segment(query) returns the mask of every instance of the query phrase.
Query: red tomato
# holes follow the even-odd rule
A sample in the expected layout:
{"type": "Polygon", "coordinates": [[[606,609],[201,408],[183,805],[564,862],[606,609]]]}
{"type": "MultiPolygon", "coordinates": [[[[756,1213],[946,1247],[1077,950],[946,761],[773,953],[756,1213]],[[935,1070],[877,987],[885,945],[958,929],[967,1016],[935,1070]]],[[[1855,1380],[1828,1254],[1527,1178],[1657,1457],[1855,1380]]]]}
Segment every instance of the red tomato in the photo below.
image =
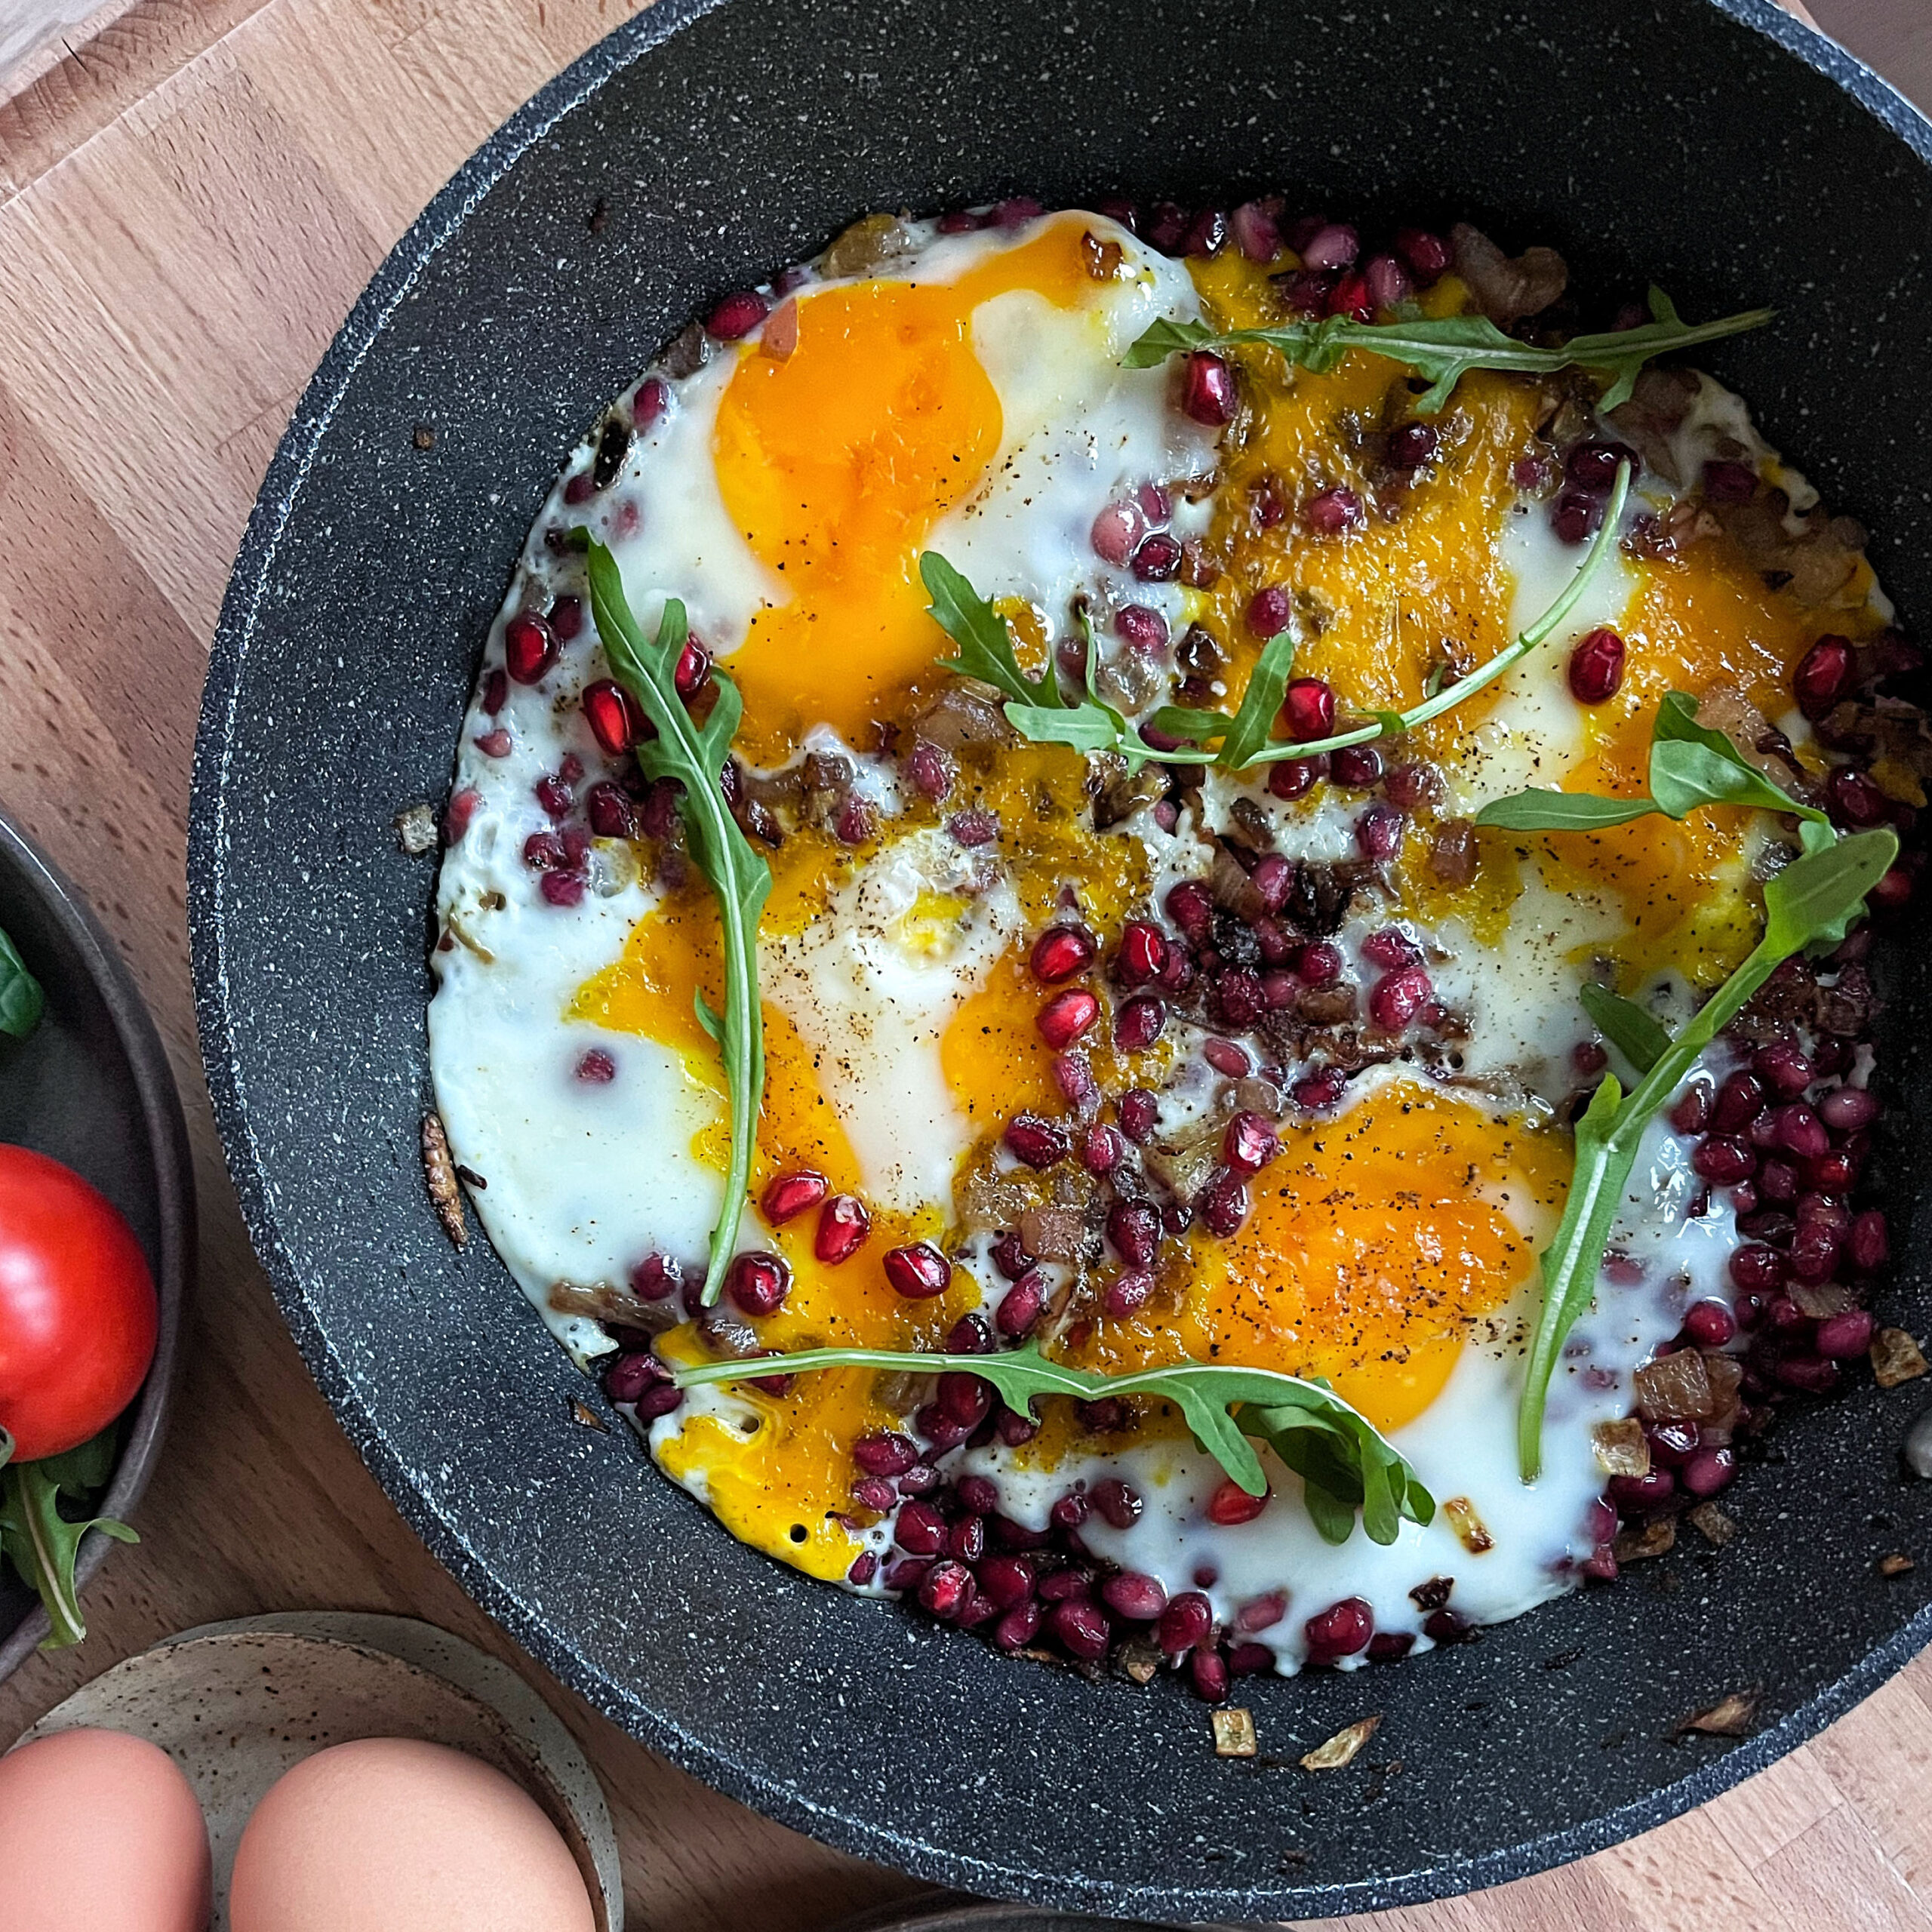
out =
{"type": "Polygon", "coordinates": [[[15,1437],[17,1458],[26,1462],[61,1454],[96,1436],[128,1407],[142,1383],[156,1349],[158,1299],[143,1251],[125,1219],[97,1190],[60,1163],[24,1148],[0,1145],[0,1424],[15,1437]]]}

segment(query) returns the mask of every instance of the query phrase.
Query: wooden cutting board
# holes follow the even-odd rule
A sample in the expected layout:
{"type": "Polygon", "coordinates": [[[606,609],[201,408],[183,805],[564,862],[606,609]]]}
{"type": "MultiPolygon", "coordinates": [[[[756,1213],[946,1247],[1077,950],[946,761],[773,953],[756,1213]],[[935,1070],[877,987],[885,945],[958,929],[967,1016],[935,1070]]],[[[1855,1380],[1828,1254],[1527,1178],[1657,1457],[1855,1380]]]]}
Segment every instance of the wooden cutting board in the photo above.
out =
{"type": "MultiPolygon", "coordinates": [[[[447,176],[503,117],[629,11],[627,0],[140,0],[0,106],[0,797],[92,899],[134,964],[174,1058],[195,1142],[205,1246],[186,1384],[167,1455],[138,1518],[143,1545],[115,1553],[89,1596],[93,1634],[81,1651],[36,1659],[0,1690],[0,1743],[114,1660],[185,1626],[269,1610],[323,1607],[410,1614],[458,1632],[524,1669],[583,1740],[605,1785],[620,1835],[634,1925],[797,1932],[915,1888],[768,1823],[675,1770],[602,1721],[515,1650],[429,1556],[365,1472],[303,1368],[248,1248],[211,1123],[195,1045],[183,909],[186,801],[198,690],[226,575],[261,476],[294,400],[368,275],[447,176]]],[[[1890,1928],[1932,1932],[1932,1661],[1922,1659],[1822,1737],[1738,1790],[1631,1844],[1487,1894],[1353,1923],[1417,1932],[1890,1928]]],[[[1817,0],[1815,11],[1908,89],[1932,101],[1932,27],[1924,0],[1817,0]]]]}

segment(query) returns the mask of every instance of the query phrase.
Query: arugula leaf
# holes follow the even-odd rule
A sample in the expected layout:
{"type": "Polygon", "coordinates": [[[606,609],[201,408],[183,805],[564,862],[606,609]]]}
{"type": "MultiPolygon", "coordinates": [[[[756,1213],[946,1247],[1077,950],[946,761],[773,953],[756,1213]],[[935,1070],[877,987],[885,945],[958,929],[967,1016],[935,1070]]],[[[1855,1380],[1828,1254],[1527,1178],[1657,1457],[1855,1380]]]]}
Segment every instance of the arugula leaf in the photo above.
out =
{"type": "Polygon", "coordinates": [[[1216,763],[1232,770],[1243,768],[1269,740],[1275,719],[1281,709],[1298,641],[1295,628],[1291,625],[1268,641],[1259,655],[1234,717],[1227,726],[1216,763]]]}
{"type": "Polygon", "coordinates": [[[1582,985],[1579,998],[1595,1024],[1641,1074],[1647,1072],[1669,1046],[1669,1032],[1647,1010],[1603,986],[1590,981],[1582,985]]]}
{"type": "Polygon", "coordinates": [[[931,598],[930,613],[956,645],[958,657],[939,661],[939,668],[954,671],[995,687],[1017,705],[1048,711],[1066,709],[1051,660],[1040,678],[1029,679],[1017,662],[1007,623],[963,575],[937,552],[926,552],[919,558],[920,575],[931,598]]]}
{"type": "Polygon", "coordinates": [[[1626,1099],[1614,1075],[1604,1076],[1576,1131],[1576,1161],[1564,1216],[1542,1260],[1542,1305],[1518,1411],[1518,1453],[1524,1480],[1533,1481],[1540,1469],[1542,1423],[1550,1380],[1567,1335],[1593,1298],[1598,1269],[1645,1129],[1652,1115],[1668,1101],[1704,1050],[1786,959],[1826,933],[1841,930],[1861,910],[1866,895],[1895,861],[1899,848],[1896,834],[1884,829],[1852,834],[1801,857],[1765,884],[1766,927],[1758,944],[1655,1060],[1626,1099]]]}
{"type": "Polygon", "coordinates": [[[692,859],[712,888],[719,912],[725,968],[724,1008],[721,1014],[700,997],[697,1016],[719,1044],[731,1109],[731,1152],[721,1214],[712,1235],[703,1303],[715,1303],[737,1246],[764,1087],[762,1016],[758,986],[757,936],[759,918],[772,881],[768,864],[755,853],[724,802],[719,778],[742,712],[742,697],[724,670],[714,666],[716,701],[700,728],[675,688],[675,672],[687,635],[685,608],[678,599],[667,601],[655,642],[646,639],[628,603],[619,566],[608,548],[592,538],[586,550],[592,612],[614,675],[636,700],[656,728],[656,735],[638,745],[636,755],[647,777],[678,779],[682,787],[678,807],[692,859]]]}
{"type": "Polygon", "coordinates": [[[1597,829],[1660,813],[1679,820],[1703,805],[1725,804],[1795,815],[1800,820],[1804,851],[1818,850],[1833,841],[1829,818],[1820,811],[1802,803],[1768,779],[1747,760],[1726,734],[1697,722],[1694,697],[1672,691],[1661,702],[1654,723],[1649,768],[1650,795],[1622,799],[1533,789],[1489,802],[1476,814],[1474,823],[1515,830],[1564,832],[1597,829]]]}
{"type": "Polygon", "coordinates": [[[680,1388],[842,1367],[870,1367],[923,1374],[960,1370],[985,1377],[1010,1406],[1025,1414],[1036,1398],[1057,1394],[1084,1401],[1135,1394],[1174,1403],[1204,1449],[1251,1496],[1263,1494],[1266,1481],[1249,1435],[1268,1441],[1304,1479],[1318,1525],[1332,1541],[1343,1540],[1330,1531],[1361,1506],[1369,1534],[1379,1543],[1393,1540],[1400,1516],[1426,1524],[1435,1504],[1407,1462],[1368,1422],[1325,1385],[1263,1369],[1192,1362],[1116,1376],[1083,1370],[1047,1358],[1034,1341],[1014,1350],[975,1355],[831,1347],[674,1367],[672,1376],[680,1388]]]}
{"type": "Polygon", "coordinates": [[[0,930],[0,1033],[23,1038],[32,1032],[44,1011],[44,992],[6,932],[0,930]]]}
{"type": "Polygon", "coordinates": [[[128,1544],[140,1540],[126,1524],[105,1517],[71,1521],[58,1506],[63,1493],[82,1503],[105,1486],[112,1472],[116,1432],[112,1428],[66,1455],[26,1463],[12,1463],[12,1437],[0,1429],[0,1550],[26,1583],[37,1592],[47,1611],[52,1629],[40,1647],[49,1651],[77,1644],[86,1634],[78,1598],[75,1571],[82,1542],[92,1528],[128,1544]]]}
{"type": "Polygon", "coordinates": [[[1617,798],[1531,787],[1523,792],[1489,801],[1474,816],[1473,824],[1518,831],[1586,832],[1625,823],[1655,814],[1660,808],[1651,798],[1617,798]]]}
{"type": "Polygon", "coordinates": [[[1254,342],[1278,349],[1292,364],[1318,374],[1332,369],[1350,350],[1361,350],[1397,361],[1432,379],[1432,386],[1412,406],[1420,414],[1440,411],[1463,375],[1479,368],[1512,373],[1545,374],[1580,366],[1608,383],[1598,406],[1606,411],[1628,400],[1644,363],[1660,355],[1761,327],[1775,312],[1760,308],[1694,327],[1684,323],[1661,290],[1651,290],[1651,322],[1632,329],[1577,336],[1558,347],[1537,347],[1509,337],[1484,316],[1472,315],[1364,324],[1344,315],[1260,328],[1218,331],[1203,322],[1158,321],[1131,346],[1123,361],[1130,368],[1153,367],[1172,354],[1254,342]]]}
{"type": "MultiPolygon", "coordinates": [[[[1377,711],[1375,721],[1312,743],[1275,740],[1267,735],[1285,693],[1296,646],[1291,632],[1281,633],[1263,648],[1235,713],[1164,706],[1149,721],[1157,731],[1204,746],[1220,743],[1213,761],[1225,768],[1244,770],[1283,760],[1309,758],[1404,733],[1447,712],[1501,677],[1563,626],[1614,547],[1632,479],[1629,463],[1620,464],[1602,525],[1568,586],[1537,621],[1487,663],[1455,684],[1435,689],[1408,712],[1377,711]]],[[[958,658],[940,661],[940,668],[963,672],[1010,693],[1026,691],[1034,696],[1011,699],[1002,709],[1015,729],[1035,742],[1059,742],[1084,751],[1111,749],[1133,759],[1188,764],[1201,762],[1201,750],[1189,747],[1165,752],[1152,748],[1119,713],[1092,699],[1069,707],[1054,684],[1051,703],[1041,703],[1017,665],[1003,622],[962,576],[935,552],[921,558],[921,571],[935,598],[931,612],[961,647],[958,658]]],[[[1090,686],[1094,641],[1088,629],[1090,686]]]]}

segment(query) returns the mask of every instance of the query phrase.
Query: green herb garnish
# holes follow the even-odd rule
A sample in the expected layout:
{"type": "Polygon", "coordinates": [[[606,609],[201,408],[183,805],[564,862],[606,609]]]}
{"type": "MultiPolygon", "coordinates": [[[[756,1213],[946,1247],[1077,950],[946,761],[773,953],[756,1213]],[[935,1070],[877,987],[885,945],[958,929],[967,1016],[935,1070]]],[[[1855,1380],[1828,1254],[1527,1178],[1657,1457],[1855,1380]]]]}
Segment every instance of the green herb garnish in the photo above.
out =
{"type": "Polygon", "coordinates": [[[1340,1543],[1351,1532],[1358,1508],[1371,1540],[1392,1543],[1403,1517],[1423,1526],[1432,1519],[1435,1505],[1411,1466],[1374,1427],[1324,1384],[1263,1369],[1189,1363],[1116,1376],[1082,1370],[1048,1359],[1032,1341],[1014,1350],[974,1355],[832,1347],[675,1367],[672,1377],[680,1388],[842,1367],[868,1367],[902,1373],[971,1372],[992,1383],[1010,1407],[1026,1414],[1035,1398],[1060,1395],[1088,1401],[1113,1396],[1140,1395],[1174,1403],[1204,1449],[1247,1494],[1263,1494],[1266,1480],[1250,1436],[1271,1444],[1285,1464],[1303,1475],[1312,1520],[1327,1540],[1340,1543]]]}
{"type": "Polygon", "coordinates": [[[13,1438],[0,1428],[0,1551],[39,1597],[47,1611],[52,1630],[40,1647],[48,1651],[76,1644],[85,1636],[75,1574],[80,1546],[88,1531],[96,1529],[122,1543],[138,1543],[137,1533],[118,1520],[96,1517],[71,1521],[59,1507],[63,1493],[82,1503],[106,1487],[113,1467],[117,1432],[112,1428],[63,1455],[25,1463],[12,1463],[13,1438]]]}
{"type": "Polygon", "coordinates": [[[586,546],[592,613],[614,675],[641,706],[657,733],[638,746],[636,755],[647,777],[677,780],[682,787],[679,808],[691,857],[712,891],[719,912],[724,961],[724,1011],[721,1014],[699,993],[697,1018],[720,1046],[731,1111],[731,1155],[721,1215],[712,1235],[703,1303],[715,1303],[734,1254],[747,1190],[764,1087],[764,1053],[757,956],[758,921],[772,881],[768,865],[752,848],[724,801],[719,781],[743,709],[741,694],[722,668],[713,667],[717,700],[702,727],[694,720],[675,689],[675,671],[687,638],[686,611],[678,599],[667,601],[655,641],[646,640],[628,604],[618,565],[607,547],[592,538],[586,546]]]}
{"type": "Polygon", "coordinates": [[[21,1038],[32,1032],[44,1011],[45,998],[42,987],[28,968],[17,948],[5,931],[0,930],[0,1033],[21,1038]]]}
{"type": "Polygon", "coordinates": [[[1647,795],[1623,798],[1561,792],[1534,788],[1490,802],[1475,816],[1475,823],[1518,831],[1586,831],[1610,827],[1657,814],[1680,820],[1702,806],[1722,804],[1793,814],[1800,820],[1805,851],[1817,849],[1832,841],[1832,829],[1826,814],[1795,798],[1752,765],[1726,734],[1697,722],[1695,697],[1674,691],[1663,698],[1654,721],[1647,795]]]}
{"type": "MultiPolygon", "coordinates": [[[[1451,710],[1500,678],[1562,627],[1613,549],[1632,481],[1629,465],[1620,463],[1601,526],[1567,586],[1532,626],[1469,676],[1435,689],[1408,712],[1378,712],[1372,721],[1312,743],[1278,740],[1269,736],[1292,672],[1296,638],[1285,630],[1264,645],[1235,713],[1164,706],[1149,721],[1161,733],[1194,741],[1193,746],[1168,752],[1150,747],[1121,715],[1091,696],[1069,704],[1051,668],[1039,679],[1029,679],[1019,665],[1004,620],[945,558],[929,552],[921,558],[921,574],[933,599],[929,611],[958,647],[958,654],[937,664],[994,686],[1004,695],[1004,713],[1014,728],[1033,742],[1059,742],[1084,751],[1115,751],[1130,760],[1192,764],[1209,761],[1232,771],[1319,755],[1408,731],[1451,710]]],[[[1088,684],[1092,687],[1094,644],[1088,629],[1088,684]]]]}
{"type": "Polygon", "coordinates": [[[1816,941],[1841,936],[1863,909],[1865,896],[1891,866],[1900,850],[1895,833],[1884,829],[1852,834],[1809,850],[1764,884],[1766,925],[1758,944],[1680,1032],[1662,1038],[1632,1029],[1630,1042],[1644,1050],[1630,1057],[1641,1067],[1645,1052],[1656,1051],[1627,1097],[1614,1074],[1604,1076],[1576,1131],[1576,1161],[1564,1212],[1554,1239],[1541,1258],[1541,1309],[1518,1411],[1518,1449],[1523,1479],[1532,1481],[1540,1472],[1542,1423],[1550,1380],[1567,1335],[1593,1299],[1598,1272],[1644,1131],[1715,1038],[1787,958],[1816,941]]]}
{"type": "Polygon", "coordinates": [[[1132,345],[1124,360],[1131,368],[1155,366],[1174,353],[1254,343],[1277,349],[1293,364],[1318,374],[1331,370],[1352,350],[1361,350],[1395,361],[1432,379],[1432,387],[1413,405],[1420,414],[1441,409],[1460,377],[1472,368],[1542,375],[1577,366],[1608,381],[1598,408],[1611,411],[1629,398],[1643,364],[1657,355],[1752,330],[1768,323],[1774,311],[1759,308],[1698,326],[1684,324],[1660,289],[1648,291],[1652,321],[1632,329],[1574,337],[1559,347],[1543,348],[1516,340],[1481,315],[1366,324],[1344,315],[1260,328],[1220,331],[1200,321],[1158,321],[1132,345]]]}

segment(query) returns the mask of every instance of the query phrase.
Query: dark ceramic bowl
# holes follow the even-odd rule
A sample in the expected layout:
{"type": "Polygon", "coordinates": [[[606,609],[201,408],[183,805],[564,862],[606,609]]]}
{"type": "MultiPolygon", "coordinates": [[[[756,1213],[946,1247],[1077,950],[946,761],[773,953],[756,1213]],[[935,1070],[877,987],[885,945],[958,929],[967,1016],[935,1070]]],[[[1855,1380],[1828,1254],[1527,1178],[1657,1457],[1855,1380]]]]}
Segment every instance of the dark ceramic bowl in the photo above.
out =
{"type": "MultiPolygon", "coordinates": [[[[406,1516],[470,1591],[563,1679],[655,1749],[752,1806],[838,1846],[953,1886],[1100,1913],[1189,1919],[1291,1918],[1384,1906],[1496,1882],[1656,1824],[1777,1757],[1883,1679],[1932,1634],[1932,1561],[1887,1583],[1873,1559],[1925,1546],[1932,1492],[1902,1481],[1895,1447],[1924,1393],[1872,1390],[1793,1418],[1731,1499],[1743,1534],[1721,1555],[1690,1539],[1614,1589],[1580,1594],[1404,1668],[1251,1683],[1262,1758],[1217,1759],[1202,1708],[1166,1682],[1143,1693],[1027,1665],[789,1572],[734,1542],[617,1433],[572,1424],[580,1382],[483,1242],[453,1252],[429,1212],[414,1150],[426,1094],[424,946],[435,862],[398,851],[391,815],[443,794],[479,644],[558,460],[669,334],[718,296],[812,251],[862,211],[935,208],[1023,190],[1063,205],[1113,192],[1226,202],[1279,186],[1305,204],[1435,223],[1466,214],[1508,242],[1558,245],[1586,288],[1666,287],[1693,316],[1776,302],[1780,323],[1709,358],[1833,502],[1879,532],[1875,558],[1909,620],[1932,614],[1932,500],[1924,493],[1924,404],[1932,382],[1932,130],[1863,69],[1760,0],[1395,0],[1344,10],[1311,0],[659,0],[543,91],[469,163],[379,272],[300,405],[257,503],[217,636],[198,750],[190,879],[202,1037],[218,1117],[253,1235],[299,1343],[346,1429],[406,1516]],[[1383,1715],[1377,1743],[1348,1774],[1306,1775],[1296,1757],[1367,1712],[1383,1715]],[[1681,1720],[1740,1690],[1757,1696],[1748,1736],[1679,1735],[1681,1720]]],[[[1887,1312],[1923,1324],[1932,1215],[1905,1225],[1932,1171],[1932,1140],[1893,1149],[1903,1263],[1887,1312]]],[[[1925,946],[1893,966],[1895,1075],[1926,1081],[1925,946]]]]}
{"type": "MultiPolygon", "coordinates": [[[[0,1143],[29,1146],[61,1161],[100,1189],[128,1220],[140,1242],[158,1287],[161,1318],[157,1352],[142,1390],[122,1420],[119,1454],[99,1513],[125,1518],[143,1494],[158,1460],[180,1368],[184,1303],[195,1256],[195,1202],[185,1122],[165,1051],[139,993],[115,948],[74,888],[8,820],[0,816],[0,922],[46,992],[47,1005],[40,1025],[23,1041],[0,1035],[0,1143]]],[[[9,1567],[0,1567],[0,1680],[9,1675],[49,1633],[45,1612],[9,1567]]],[[[76,1573],[84,1588],[113,1543],[97,1532],[84,1539],[76,1573]]]]}

